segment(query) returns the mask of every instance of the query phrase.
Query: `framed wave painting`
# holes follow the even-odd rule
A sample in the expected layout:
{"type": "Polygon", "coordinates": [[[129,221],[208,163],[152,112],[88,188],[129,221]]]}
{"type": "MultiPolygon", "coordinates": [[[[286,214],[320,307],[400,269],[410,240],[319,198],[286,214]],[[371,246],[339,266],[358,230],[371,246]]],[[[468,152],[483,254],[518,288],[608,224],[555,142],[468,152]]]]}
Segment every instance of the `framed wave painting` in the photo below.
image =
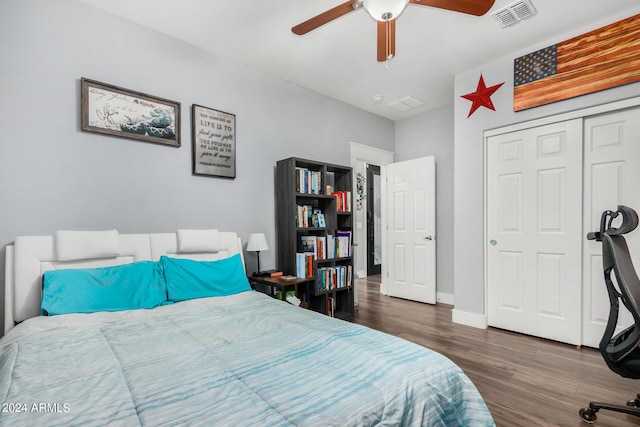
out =
{"type": "Polygon", "coordinates": [[[81,130],[135,139],[142,141],[180,147],[180,103],[88,79],[81,78],[81,130]]]}

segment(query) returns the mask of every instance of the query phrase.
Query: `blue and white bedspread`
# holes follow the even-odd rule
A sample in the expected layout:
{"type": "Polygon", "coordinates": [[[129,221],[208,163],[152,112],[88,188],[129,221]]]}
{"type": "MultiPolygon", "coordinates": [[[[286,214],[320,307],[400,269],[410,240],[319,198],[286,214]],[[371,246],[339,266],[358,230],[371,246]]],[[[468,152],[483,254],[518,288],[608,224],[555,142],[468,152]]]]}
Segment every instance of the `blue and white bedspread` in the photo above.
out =
{"type": "Polygon", "coordinates": [[[466,375],[447,358],[428,349],[380,332],[298,308],[255,292],[245,292],[232,296],[193,300],[148,310],[136,310],[111,313],[77,314],[35,318],[21,324],[0,341],[0,426],[69,426],[73,425],[170,426],[176,425],[241,426],[493,426],[494,422],[481,396],[466,375]]]}

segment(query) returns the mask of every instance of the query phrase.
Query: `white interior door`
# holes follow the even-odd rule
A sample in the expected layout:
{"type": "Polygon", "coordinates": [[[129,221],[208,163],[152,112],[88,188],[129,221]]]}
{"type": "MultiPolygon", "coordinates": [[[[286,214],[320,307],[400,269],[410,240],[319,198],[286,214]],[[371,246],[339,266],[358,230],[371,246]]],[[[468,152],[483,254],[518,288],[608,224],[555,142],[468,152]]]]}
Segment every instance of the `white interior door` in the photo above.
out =
{"type": "Polygon", "coordinates": [[[582,234],[581,220],[582,212],[582,119],[570,121],[489,137],[486,146],[487,256],[488,324],[492,326],[569,343],[580,344],[581,314],[580,310],[582,234]]]}
{"type": "MultiPolygon", "coordinates": [[[[585,153],[584,178],[585,182],[584,203],[584,226],[583,235],[590,231],[598,231],[601,214],[606,210],[615,210],[620,203],[640,211],[640,192],[637,187],[640,182],[640,108],[633,109],[596,116],[585,119],[585,153]]],[[[583,277],[583,345],[597,347],[604,331],[609,311],[609,301],[603,277],[601,243],[584,240],[583,277]]],[[[625,235],[633,260],[640,260],[640,230],[625,235]]],[[[632,315],[621,305],[619,325],[625,327],[633,323],[632,315]]],[[[640,262],[635,262],[636,271],[640,271],[640,262]]]]}
{"type": "Polygon", "coordinates": [[[386,241],[387,248],[386,253],[388,261],[383,262],[383,287],[388,295],[432,304],[436,304],[436,263],[435,240],[435,160],[433,156],[390,164],[386,166],[387,198],[386,241]]]}

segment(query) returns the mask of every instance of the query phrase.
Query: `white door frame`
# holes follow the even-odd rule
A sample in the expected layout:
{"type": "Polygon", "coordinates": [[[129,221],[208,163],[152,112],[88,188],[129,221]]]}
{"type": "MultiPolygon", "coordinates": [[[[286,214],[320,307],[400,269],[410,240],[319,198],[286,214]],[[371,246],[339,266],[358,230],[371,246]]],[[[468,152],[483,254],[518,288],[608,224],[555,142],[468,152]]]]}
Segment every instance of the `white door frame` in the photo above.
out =
{"type": "Polygon", "coordinates": [[[483,213],[484,220],[483,229],[483,269],[484,293],[484,324],[477,327],[487,328],[488,304],[488,271],[487,267],[488,259],[487,247],[485,243],[488,241],[489,237],[487,222],[488,214],[487,191],[488,182],[487,159],[488,154],[487,145],[488,139],[493,136],[551,124],[559,122],[601,114],[640,106],[640,97],[636,97],[627,99],[595,106],[581,109],[556,115],[492,129],[485,130],[483,133],[483,213]]]}
{"type": "MultiPolygon", "coordinates": [[[[359,162],[375,164],[380,166],[381,176],[381,182],[385,182],[386,174],[386,165],[394,162],[394,152],[354,142],[350,142],[351,167],[355,176],[359,162]]],[[[362,257],[366,257],[366,237],[363,241],[360,230],[356,226],[359,219],[355,210],[356,214],[354,218],[355,242],[365,242],[355,247],[353,252],[354,260],[354,266],[357,266],[356,259],[362,257]]],[[[381,224],[382,230],[386,230],[386,217],[385,213],[386,207],[386,189],[384,185],[381,185],[381,224]]],[[[385,262],[387,257],[385,245],[386,239],[383,232],[381,241],[382,249],[382,273],[384,276],[385,270],[385,262]]],[[[354,296],[356,306],[358,302],[358,292],[356,285],[354,296]]],[[[356,184],[356,180],[353,178],[353,194],[357,194],[356,184]]],[[[383,293],[383,285],[381,285],[381,292],[383,293]]]]}

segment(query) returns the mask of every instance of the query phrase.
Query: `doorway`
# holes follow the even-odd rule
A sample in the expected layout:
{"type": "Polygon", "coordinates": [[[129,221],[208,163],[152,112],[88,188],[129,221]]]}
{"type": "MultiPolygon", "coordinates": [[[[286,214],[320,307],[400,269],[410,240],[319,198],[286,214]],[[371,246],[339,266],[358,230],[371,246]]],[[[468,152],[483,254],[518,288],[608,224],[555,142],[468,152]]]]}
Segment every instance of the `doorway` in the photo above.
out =
{"type": "Polygon", "coordinates": [[[381,275],[382,254],[381,231],[381,191],[380,166],[367,164],[366,169],[366,196],[367,206],[366,210],[367,248],[367,276],[381,275]]]}

